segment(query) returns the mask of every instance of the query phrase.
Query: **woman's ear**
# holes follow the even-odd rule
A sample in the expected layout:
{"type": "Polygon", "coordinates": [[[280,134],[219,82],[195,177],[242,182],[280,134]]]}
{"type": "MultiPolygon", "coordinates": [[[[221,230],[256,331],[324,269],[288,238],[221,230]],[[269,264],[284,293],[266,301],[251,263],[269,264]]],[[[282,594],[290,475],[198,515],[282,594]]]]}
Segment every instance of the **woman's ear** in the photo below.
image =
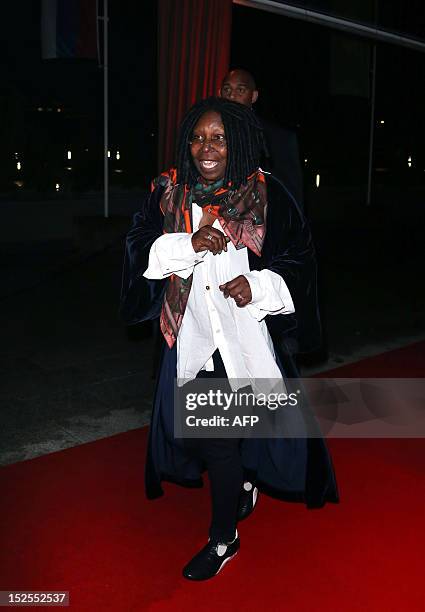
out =
{"type": "Polygon", "coordinates": [[[257,101],[258,97],[258,92],[259,94],[258,90],[254,90],[252,94],[251,103],[253,104],[257,101]]]}

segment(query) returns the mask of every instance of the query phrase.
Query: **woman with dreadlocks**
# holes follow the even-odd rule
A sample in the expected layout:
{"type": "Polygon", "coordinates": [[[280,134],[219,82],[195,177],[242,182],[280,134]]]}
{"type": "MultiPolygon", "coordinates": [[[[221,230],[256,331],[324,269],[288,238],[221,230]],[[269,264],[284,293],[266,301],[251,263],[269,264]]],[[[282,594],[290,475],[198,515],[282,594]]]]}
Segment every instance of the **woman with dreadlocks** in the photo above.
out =
{"type": "Polygon", "coordinates": [[[311,350],[320,343],[320,325],[317,306],[315,257],[309,229],[295,201],[282,184],[258,168],[263,145],[261,128],[253,112],[243,105],[219,98],[210,98],[193,105],[181,125],[176,168],[162,174],[153,181],[151,193],[135,218],[127,238],[121,304],[122,317],[130,324],[159,317],[164,342],[151,422],[146,468],[146,491],[149,499],[162,495],[161,481],[166,480],[193,487],[202,485],[201,473],[207,468],[211,490],[212,514],[208,542],[183,569],[183,576],[194,581],[213,577],[239,550],[239,538],[236,525],[254,510],[260,489],[284,500],[304,502],[309,509],[339,500],[331,459],[322,436],[281,438],[178,438],[174,436],[174,379],[189,385],[200,378],[227,378],[233,391],[237,380],[286,379],[298,376],[291,353],[311,350]]]}

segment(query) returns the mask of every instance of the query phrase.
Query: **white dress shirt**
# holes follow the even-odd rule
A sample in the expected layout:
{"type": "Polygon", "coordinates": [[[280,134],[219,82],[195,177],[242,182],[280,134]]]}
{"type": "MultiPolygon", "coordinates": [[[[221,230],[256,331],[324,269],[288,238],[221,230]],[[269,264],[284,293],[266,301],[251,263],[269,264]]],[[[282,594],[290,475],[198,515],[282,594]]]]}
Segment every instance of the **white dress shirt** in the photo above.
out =
{"type": "MultiPolygon", "coordinates": [[[[235,390],[257,379],[283,379],[276,363],[273,344],[264,319],[266,315],[289,314],[295,311],[289,289],[280,275],[269,270],[250,271],[246,247],[237,250],[230,241],[227,246],[228,250],[214,256],[210,251],[195,252],[192,245],[192,233],[172,233],[160,236],[151,246],[148,265],[144,275],[147,279],[161,279],[174,274],[186,279],[193,273],[192,284],[186,308],[177,339],[177,377],[179,386],[195,378],[201,369],[214,370],[212,355],[217,348],[220,352],[231,387],[235,390]],[[225,298],[219,286],[240,275],[244,275],[249,282],[252,294],[252,302],[240,309],[232,297],[225,298]]],[[[202,215],[202,208],[192,203],[193,230],[197,231],[202,215]]],[[[222,231],[219,221],[215,220],[213,227],[222,231]]]]}

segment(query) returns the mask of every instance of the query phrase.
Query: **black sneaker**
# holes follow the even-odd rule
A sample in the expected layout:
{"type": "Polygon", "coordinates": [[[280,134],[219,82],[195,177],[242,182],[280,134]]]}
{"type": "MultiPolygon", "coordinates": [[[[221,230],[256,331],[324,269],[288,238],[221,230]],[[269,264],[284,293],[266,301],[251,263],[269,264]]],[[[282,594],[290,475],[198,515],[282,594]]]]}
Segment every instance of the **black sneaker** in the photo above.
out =
{"type": "Polygon", "coordinates": [[[217,575],[228,561],[235,557],[240,547],[240,541],[236,530],[235,538],[232,542],[224,543],[214,542],[210,540],[204,548],[199,551],[187,565],[183,569],[183,576],[188,579],[193,580],[205,580],[213,577],[217,575]]]}
{"type": "Polygon", "coordinates": [[[240,521],[246,519],[253,511],[257,502],[258,498],[258,488],[251,483],[245,482],[242,489],[239,500],[239,505],[238,509],[237,520],[240,521]],[[246,489],[247,485],[252,487],[248,490],[246,489]]]}

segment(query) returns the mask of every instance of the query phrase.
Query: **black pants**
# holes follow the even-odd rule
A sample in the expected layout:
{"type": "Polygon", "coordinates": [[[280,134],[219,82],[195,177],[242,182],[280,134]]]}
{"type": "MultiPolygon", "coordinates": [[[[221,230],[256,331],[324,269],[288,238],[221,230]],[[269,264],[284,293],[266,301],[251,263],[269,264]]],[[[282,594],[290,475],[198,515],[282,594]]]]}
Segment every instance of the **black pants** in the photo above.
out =
{"type": "MultiPolygon", "coordinates": [[[[238,503],[243,481],[243,470],[240,452],[240,438],[185,438],[184,443],[185,447],[190,454],[205,463],[209,475],[211,495],[212,517],[209,534],[212,541],[227,542],[234,539],[237,519],[238,503]]],[[[201,371],[196,378],[226,378],[224,366],[218,351],[216,351],[213,356],[215,371],[211,372],[201,371]]]]}
{"type": "Polygon", "coordinates": [[[212,517],[209,532],[211,540],[222,542],[227,542],[234,539],[239,498],[243,481],[243,469],[239,449],[240,439],[208,439],[194,438],[185,440],[185,445],[190,453],[205,462],[210,482],[212,517]]]}

